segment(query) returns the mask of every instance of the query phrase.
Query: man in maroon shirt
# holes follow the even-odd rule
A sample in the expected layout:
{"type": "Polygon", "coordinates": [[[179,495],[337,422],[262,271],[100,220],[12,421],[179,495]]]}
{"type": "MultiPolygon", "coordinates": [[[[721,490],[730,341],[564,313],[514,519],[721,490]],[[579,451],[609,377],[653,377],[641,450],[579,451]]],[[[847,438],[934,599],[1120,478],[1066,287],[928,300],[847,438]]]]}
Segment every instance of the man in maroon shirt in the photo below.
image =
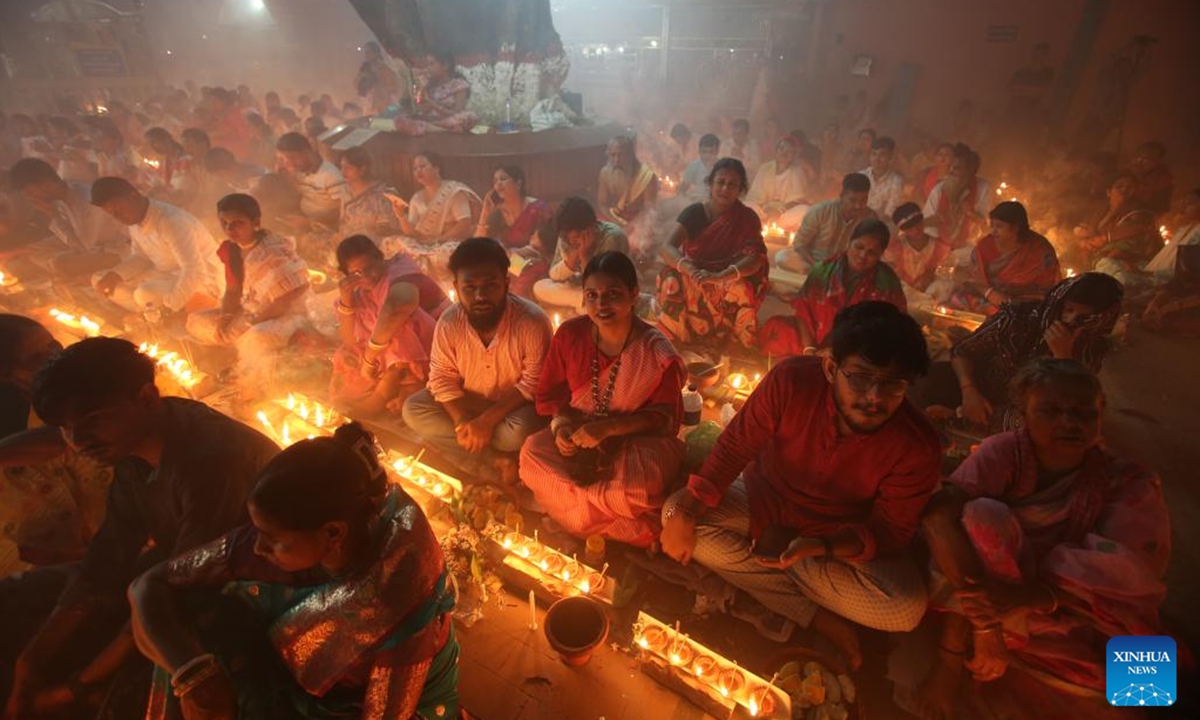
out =
{"type": "Polygon", "coordinates": [[[905,552],[918,527],[920,516],[938,481],[941,451],[937,435],[920,410],[904,399],[910,383],[930,365],[925,342],[918,324],[889,303],[874,301],[853,305],[838,314],[830,335],[832,357],[788,359],[769,373],[722,434],[700,472],[666,502],[663,515],[662,549],[684,565],[693,559],[759,600],[767,608],[828,637],[855,667],[862,660],[852,622],[887,631],[909,631],[917,625],[926,611],[927,595],[920,572],[905,552]]]}

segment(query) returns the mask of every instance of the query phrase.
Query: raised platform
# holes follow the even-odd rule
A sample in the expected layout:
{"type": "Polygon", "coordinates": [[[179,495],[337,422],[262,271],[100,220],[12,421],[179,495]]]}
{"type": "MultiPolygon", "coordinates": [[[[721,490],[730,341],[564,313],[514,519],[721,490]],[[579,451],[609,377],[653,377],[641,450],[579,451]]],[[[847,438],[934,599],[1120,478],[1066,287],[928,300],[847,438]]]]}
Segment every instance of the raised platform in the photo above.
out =
{"type": "Polygon", "coordinates": [[[560,128],[536,132],[476,135],[468,134],[433,134],[417,137],[382,131],[361,144],[372,155],[377,176],[398,188],[406,198],[418,189],[410,171],[413,156],[422,152],[434,152],[444,160],[444,177],[465,183],[481,195],[491,188],[493,170],[500,164],[517,164],[525,171],[527,194],[553,202],[572,195],[592,196],[599,172],[605,161],[605,148],[610,139],[624,130],[617,123],[588,127],[560,128]]]}

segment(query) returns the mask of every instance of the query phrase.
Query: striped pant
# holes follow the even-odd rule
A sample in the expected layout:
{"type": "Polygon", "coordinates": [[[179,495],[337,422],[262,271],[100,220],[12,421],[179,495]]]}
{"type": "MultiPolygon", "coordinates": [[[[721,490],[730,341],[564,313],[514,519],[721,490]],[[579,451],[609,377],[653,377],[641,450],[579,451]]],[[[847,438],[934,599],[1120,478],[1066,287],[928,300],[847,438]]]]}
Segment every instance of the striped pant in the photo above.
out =
{"type": "Polygon", "coordinates": [[[693,559],[752,596],[772,611],[807,627],[819,606],[866,627],[887,631],[910,631],[918,625],[928,605],[926,586],[917,565],[906,555],[878,558],[864,562],[851,562],[838,559],[808,558],[783,571],[763,567],[751,552],[750,526],[748,497],[743,480],[739,479],[727,489],[720,505],[701,516],[696,525],[696,543],[693,559]]]}

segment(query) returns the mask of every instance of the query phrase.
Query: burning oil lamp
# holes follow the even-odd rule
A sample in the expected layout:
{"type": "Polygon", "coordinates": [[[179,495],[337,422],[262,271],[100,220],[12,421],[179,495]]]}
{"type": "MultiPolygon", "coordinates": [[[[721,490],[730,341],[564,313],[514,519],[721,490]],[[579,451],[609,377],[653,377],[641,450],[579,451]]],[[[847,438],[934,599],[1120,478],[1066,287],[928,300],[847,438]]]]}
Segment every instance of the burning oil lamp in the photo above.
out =
{"type": "Polygon", "coordinates": [[[656,653],[661,652],[667,643],[667,638],[666,631],[663,627],[652,626],[644,630],[637,641],[638,645],[644,649],[650,650],[656,653]]]}
{"type": "Polygon", "coordinates": [[[774,711],[775,707],[775,701],[769,685],[751,693],[747,702],[747,707],[751,716],[754,717],[771,715],[774,711]]]}
{"type": "Polygon", "coordinates": [[[698,678],[712,677],[718,665],[717,661],[712,657],[705,655],[701,655],[695,659],[692,669],[693,674],[698,678]]]}
{"type": "Polygon", "coordinates": [[[17,278],[10,274],[0,271],[0,287],[4,288],[14,286],[17,282],[17,278]]]}
{"type": "Polygon", "coordinates": [[[737,694],[741,692],[745,685],[745,679],[742,671],[735,667],[729,668],[720,672],[717,679],[717,689],[723,697],[729,697],[737,694]]]}

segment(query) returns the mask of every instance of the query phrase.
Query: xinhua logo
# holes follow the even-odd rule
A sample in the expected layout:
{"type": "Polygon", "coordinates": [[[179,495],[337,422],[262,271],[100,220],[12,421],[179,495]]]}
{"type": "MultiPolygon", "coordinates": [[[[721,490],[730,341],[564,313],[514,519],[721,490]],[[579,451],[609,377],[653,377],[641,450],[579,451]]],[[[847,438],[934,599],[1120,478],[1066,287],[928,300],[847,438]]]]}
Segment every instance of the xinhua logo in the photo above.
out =
{"type": "Polygon", "coordinates": [[[1106,676],[1107,698],[1111,705],[1140,707],[1173,705],[1177,700],[1176,643],[1174,639],[1164,636],[1118,636],[1110,639],[1107,644],[1106,676]]]}

